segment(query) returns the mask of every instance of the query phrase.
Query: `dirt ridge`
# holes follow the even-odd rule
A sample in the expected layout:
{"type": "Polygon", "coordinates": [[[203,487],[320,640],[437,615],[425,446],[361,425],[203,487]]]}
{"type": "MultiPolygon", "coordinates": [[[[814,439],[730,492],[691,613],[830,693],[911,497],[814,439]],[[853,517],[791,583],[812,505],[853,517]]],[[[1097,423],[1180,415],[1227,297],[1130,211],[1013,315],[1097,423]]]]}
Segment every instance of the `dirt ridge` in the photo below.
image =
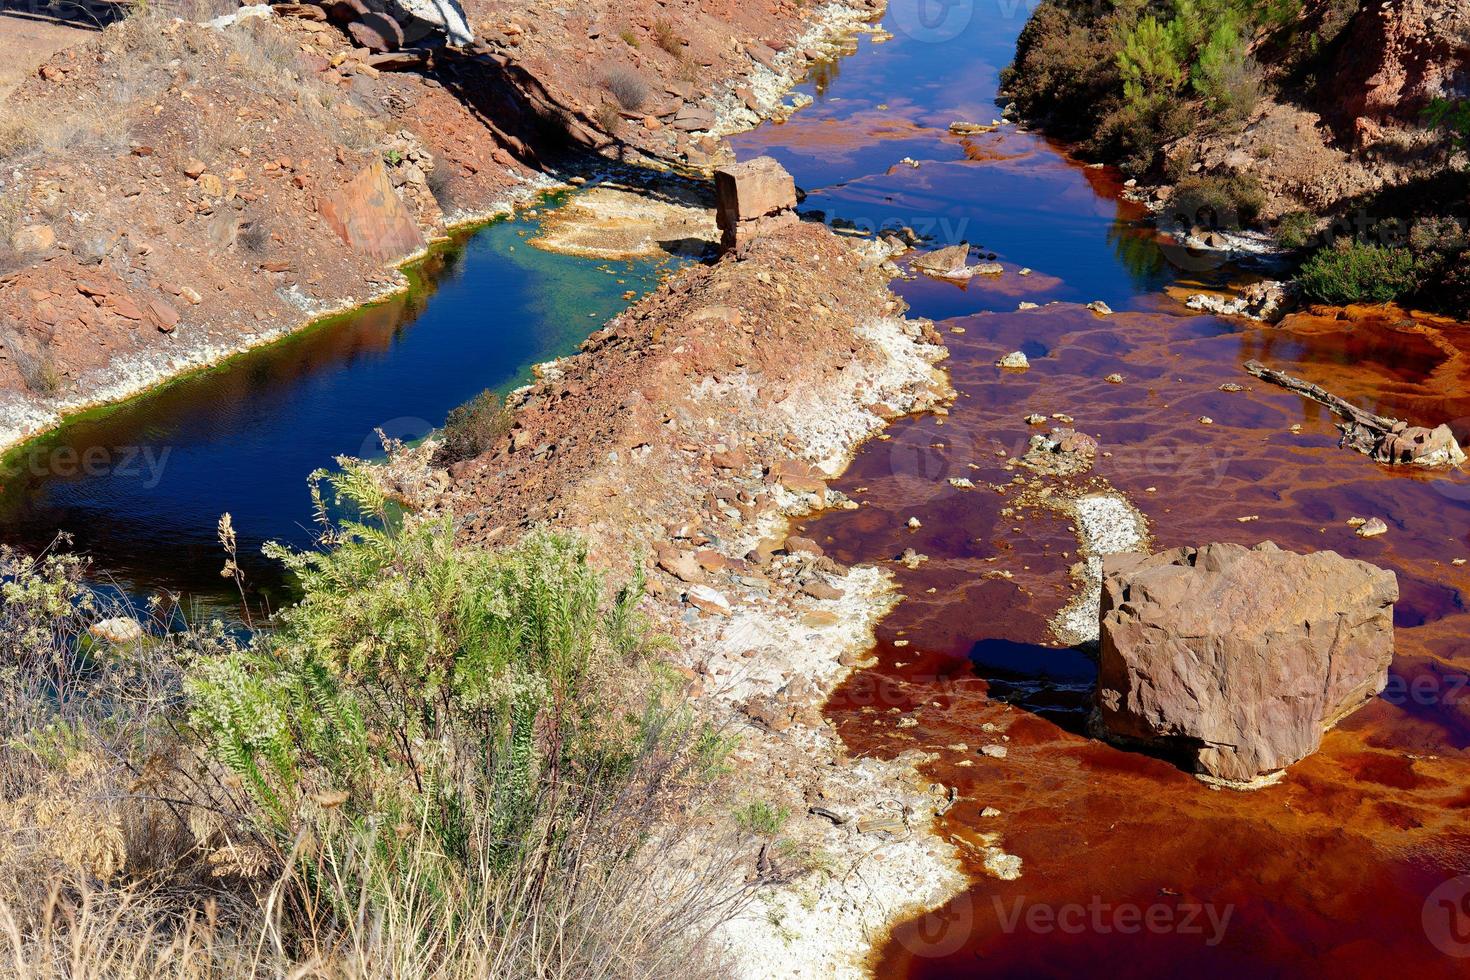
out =
{"type": "MultiPolygon", "coordinates": [[[[933,834],[932,817],[952,804],[945,790],[918,776],[919,752],[894,760],[852,759],[820,711],[829,692],[867,655],[877,623],[900,598],[886,569],[840,566],[800,533],[803,518],[825,508],[859,506],[828,486],[860,446],[896,417],[923,411],[945,412],[954,394],[940,365],[947,354],[931,323],[907,320],[878,265],[820,225],[797,224],[766,236],[712,266],[688,268],[596,334],[574,356],[542,366],[538,380],[512,396],[516,424],[489,453],[432,475],[405,479],[403,495],[452,512],[463,539],[490,544],[510,540],[542,521],[580,528],[597,563],[625,574],[640,565],[649,578],[648,612],[679,645],[673,657],[695,706],[740,739],[737,799],[763,802],[791,814],[782,833],[819,868],[749,846],[749,874],[771,877],[750,908],[720,930],[720,939],[744,976],[863,977],[865,957],[893,923],[946,900],[965,884],[953,848],[933,834]]],[[[730,830],[716,824],[711,843],[730,830]]]]}
{"type": "MultiPolygon", "coordinates": [[[[880,1],[850,0],[812,9],[778,0],[756,4],[673,4],[594,2],[569,10],[544,0],[527,4],[477,0],[465,5],[488,45],[473,57],[451,58],[430,74],[379,72],[331,25],[290,17],[252,17],[227,28],[156,19],[122,22],[74,47],[55,52],[7,99],[0,115],[0,434],[0,451],[50,429],[70,414],[123,399],[409,286],[400,268],[419,248],[383,259],[345,242],[321,213],[367,167],[383,162],[400,206],[428,243],[525,205],[589,164],[575,147],[531,146],[517,135],[494,78],[518,77],[569,116],[597,117],[590,99],[608,97],[594,65],[632,52],[649,92],[662,85],[666,102],[693,105],[760,71],[775,88],[791,87],[813,58],[834,54],[838,37],[883,9],[880,1]],[[622,37],[648,37],[664,19],[686,44],[676,56],[641,41],[636,49],[622,37]],[[786,48],[777,76],[746,50],[758,42],[786,48]],[[497,75],[496,59],[517,68],[497,75]]],[[[651,115],[636,127],[625,119],[594,148],[606,156],[687,166],[711,161],[719,140],[682,132],[669,147],[657,142],[669,127],[651,115]]]]}

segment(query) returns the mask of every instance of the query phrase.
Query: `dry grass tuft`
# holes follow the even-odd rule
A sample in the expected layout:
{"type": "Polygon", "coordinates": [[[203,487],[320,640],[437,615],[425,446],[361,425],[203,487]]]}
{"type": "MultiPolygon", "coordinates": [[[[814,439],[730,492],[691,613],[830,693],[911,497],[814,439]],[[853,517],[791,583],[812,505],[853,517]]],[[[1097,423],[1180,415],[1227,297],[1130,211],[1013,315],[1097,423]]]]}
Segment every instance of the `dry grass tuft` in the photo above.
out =
{"type": "Polygon", "coordinates": [[[630,112],[639,111],[646,105],[650,97],[650,90],[647,82],[639,72],[629,66],[616,66],[606,70],[599,80],[600,85],[611,94],[621,108],[630,112]]]}
{"type": "MultiPolygon", "coordinates": [[[[48,346],[12,326],[0,325],[0,346],[29,390],[44,397],[53,397],[61,391],[63,382],[48,346]]],[[[0,273],[22,266],[26,260],[9,248],[8,240],[0,240],[0,273]]]]}
{"type": "Polygon", "coordinates": [[[662,18],[655,21],[654,28],[654,35],[657,46],[665,52],[678,57],[683,55],[683,51],[686,41],[678,35],[672,22],[662,18]]]}

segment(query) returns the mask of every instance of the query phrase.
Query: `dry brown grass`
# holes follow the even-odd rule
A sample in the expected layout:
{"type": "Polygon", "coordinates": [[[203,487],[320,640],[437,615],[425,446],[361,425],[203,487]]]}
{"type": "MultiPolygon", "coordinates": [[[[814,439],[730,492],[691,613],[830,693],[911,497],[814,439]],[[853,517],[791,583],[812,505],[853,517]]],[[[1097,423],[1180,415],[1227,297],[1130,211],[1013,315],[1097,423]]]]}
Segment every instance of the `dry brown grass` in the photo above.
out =
{"type": "Polygon", "coordinates": [[[654,28],[655,41],[659,48],[672,55],[682,56],[685,43],[684,39],[677,34],[676,29],[671,21],[662,18],[655,21],[654,28]]]}
{"type": "MultiPolygon", "coordinates": [[[[170,103],[169,89],[192,85],[209,92],[227,84],[230,93],[248,93],[252,102],[284,115],[299,117],[291,124],[322,133],[324,140],[355,149],[370,147],[378,135],[362,112],[343,109],[341,94],[320,81],[299,63],[297,46],[275,22],[254,18],[223,31],[174,22],[144,6],[136,14],[105,29],[93,42],[106,58],[96,80],[69,81],[54,93],[23,90],[0,106],[0,161],[81,153],[115,154],[127,149],[135,115],[152,105],[170,103]]],[[[250,145],[250,135],[232,118],[221,119],[196,110],[183,121],[188,152],[198,154],[250,145]]]]}
{"type": "Polygon", "coordinates": [[[297,801],[283,837],[239,795],[240,783],[202,754],[185,721],[179,680],[190,662],[232,649],[233,640],[218,627],[165,635],[166,607],[154,610],[144,639],[119,645],[89,640],[100,619],[139,614],[81,586],[85,567],[71,558],[34,561],[0,549],[0,977],[14,980],[279,977],[389,980],[434,976],[448,980],[653,980],[671,976],[701,980],[726,974],[708,939],[714,926],[743,907],[756,883],[744,883],[738,846],[709,847],[699,800],[713,790],[692,747],[710,736],[694,727],[649,733],[642,752],[616,763],[616,780],[591,772],[547,786],[528,839],[541,845],[507,851],[488,809],[473,814],[454,858],[429,823],[348,813],[341,794],[322,791],[331,774],[307,774],[314,786],[297,801]],[[397,821],[387,839],[378,821],[397,821]]]}
{"type": "Polygon", "coordinates": [[[599,84],[612,95],[622,109],[632,112],[638,111],[646,105],[650,97],[650,88],[644,77],[635,69],[628,66],[621,65],[610,67],[600,75],[599,84]]]}

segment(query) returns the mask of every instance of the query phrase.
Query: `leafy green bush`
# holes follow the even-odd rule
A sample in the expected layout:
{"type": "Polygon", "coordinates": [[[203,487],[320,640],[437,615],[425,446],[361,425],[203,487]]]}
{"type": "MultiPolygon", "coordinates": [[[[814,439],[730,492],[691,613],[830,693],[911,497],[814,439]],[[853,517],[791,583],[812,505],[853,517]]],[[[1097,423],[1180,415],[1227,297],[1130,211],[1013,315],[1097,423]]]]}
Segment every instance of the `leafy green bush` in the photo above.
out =
{"type": "Polygon", "coordinates": [[[1300,269],[1299,281],[1307,297],[1320,302],[1336,305],[1392,302],[1412,294],[1419,286],[1416,261],[1409,249],[1343,240],[1314,253],[1300,269]]]}
{"type": "MultiPolygon", "coordinates": [[[[644,845],[716,772],[727,746],[683,708],[675,682],[650,656],[658,645],[635,608],[642,595],[641,575],[609,592],[578,539],[542,530],[501,552],[457,546],[451,521],[402,516],[368,468],[352,463],[313,493],[348,507],[360,519],[323,524],[322,549],[304,552],[268,547],[300,581],[301,598],[248,647],[197,659],[184,680],[192,726],[258,810],[260,836],[277,850],[281,880],[297,882],[290,904],[323,908],[331,922],[348,926],[363,906],[391,916],[418,909],[433,918],[493,914],[489,922],[454,932],[454,943],[516,945],[507,975],[529,975],[546,956],[578,963],[624,957],[606,910],[581,921],[590,904],[627,900],[623,914],[649,918],[637,955],[668,970],[689,941],[667,916],[716,915],[718,879],[706,877],[684,906],[650,912],[637,892],[652,874],[644,845]],[[573,916],[585,940],[608,949],[568,948],[546,919],[573,916]],[[304,856],[291,846],[305,827],[321,847],[304,856]],[[591,861],[598,874],[582,880],[581,863],[591,861]]],[[[596,975],[623,975],[601,963],[596,975]]]]}
{"type": "Polygon", "coordinates": [[[1127,172],[1141,173],[1154,169],[1157,162],[1160,146],[1189,133],[1198,122],[1193,104],[1172,97],[1160,96],[1153,99],[1124,104],[1103,118],[1088,146],[1089,150],[1117,161],[1127,172]]]}
{"type": "Polygon", "coordinates": [[[1424,287],[1416,300],[1427,307],[1461,319],[1470,318],[1470,219],[1448,215],[1437,215],[1419,219],[1412,224],[1409,236],[1409,245],[1418,263],[1420,280],[1424,287]]]}
{"type": "Polygon", "coordinates": [[[1198,225],[1213,229],[1233,229],[1253,221],[1258,217],[1265,203],[1264,193],[1255,178],[1247,174],[1233,174],[1225,176],[1202,176],[1185,178],[1177,184],[1165,214],[1187,224],[1198,225]]]}
{"type": "Polygon", "coordinates": [[[400,517],[366,471],[350,469],[329,479],[336,498],[361,512],[363,519],[328,527],[329,548],[305,552],[269,548],[299,579],[303,596],[250,649],[197,664],[187,681],[194,722],[264,810],[284,824],[306,791],[346,791],[346,810],[365,816],[388,813],[428,820],[449,847],[461,831],[455,824],[474,809],[495,813],[502,837],[513,839],[531,824],[539,788],[575,773],[577,780],[614,777],[625,769],[649,719],[624,724],[607,713],[617,677],[643,664],[649,642],[634,611],[642,581],[633,581],[603,602],[601,577],[588,565],[580,542],[543,531],[503,554],[455,547],[451,523],[400,517]]]}
{"type": "Polygon", "coordinates": [[[1001,85],[1024,117],[1044,121],[1058,136],[1084,140],[1093,134],[1099,117],[1115,110],[1121,105],[1122,81],[1116,61],[1117,31],[1132,23],[1119,13],[1104,17],[1092,6],[1058,0],[1048,0],[1039,5],[1019,35],[1014,62],[1001,72],[1001,85]]]}

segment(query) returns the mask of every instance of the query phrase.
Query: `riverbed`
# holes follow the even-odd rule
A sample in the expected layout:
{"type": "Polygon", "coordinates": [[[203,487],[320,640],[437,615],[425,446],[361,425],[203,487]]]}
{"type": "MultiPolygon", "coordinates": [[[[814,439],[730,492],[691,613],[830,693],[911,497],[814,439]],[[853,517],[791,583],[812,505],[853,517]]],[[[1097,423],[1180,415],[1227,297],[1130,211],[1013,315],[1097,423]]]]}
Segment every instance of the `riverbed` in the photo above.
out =
{"type": "MultiPolygon", "coordinates": [[[[1310,334],[1190,313],[1178,296],[1243,273],[1161,242],[1115,171],[1083,165],[1050,140],[1005,124],[992,133],[952,134],[950,123],[997,120],[996,83],[1028,11],[950,5],[964,23],[909,23],[898,9],[884,22],[892,38],[870,37],[803,87],[815,102],[790,120],[732,140],[742,159],[768,152],[788,167],[806,193],[804,215],[867,231],[908,226],[937,246],[970,241],[1006,270],[961,286],[917,277],[894,288],[947,339],[957,400],[948,413],[899,422],[864,450],[837,486],[861,506],[808,521],[803,531],[842,563],[884,562],[907,596],[880,628],[876,665],[848,679],[826,709],[852,753],[891,757],[916,746],[937,753],[926,774],[959,792],[941,828],[975,856],[972,888],[945,908],[898,929],[874,966],[886,977],[1059,976],[1102,970],[1116,976],[1366,976],[1407,969],[1426,977],[1462,975],[1436,918],[1446,882],[1470,870],[1469,569],[1452,562],[1470,556],[1470,481],[1463,473],[1395,472],[1338,447],[1330,416],[1313,404],[1252,381],[1240,368],[1250,358],[1311,378],[1373,410],[1433,424],[1470,419],[1469,345],[1461,327],[1395,318],[1320,322],[1310,334]],[[1103,448],[1094,470],[1075,485],[1131,500],[1158,548],[1223,540],[1338,551],[1399,573],[1398,650],[1390,690],[1335,731],[1277,786],[1247,794],[1212,789],[1166,763],[1094,742],[1084,732],[1094,668],[1088,655],[1058,642],[1051,622],[1078,594],[1079,542],[1072,517],[1022,500],[1008,463],[1025,449],[1031,413],[1071,418],[1103,448]],[[1019,880],[997,881],[982,870],[982,835],[994,831],[1023,863],[1019,880]],[[1390,533],[1365,541],[1347,523],[1353,517],[1382,517],[1390,533]],[[1001,372],[994,361],[1019,349],[1032,363],[1024,374],[1001,372]],[[908,548],[928,558],[914,567],[891,560],[908,548]]],[[[254,584],[279,585],[257,551],[263,540],[311,541],[306,475],[338,454],[372,455],[379,427],[395,438],[418,438],[477,390],[513,386],[534,362],[562,354],[657,280],[658,263],[600,263],[545,254],[524,244],[535,218],[500,222],[429,258],[415,292],[67,426],[15,458],[0,497],[4,541],[39,548],[60,530],[139,593],[160,587],[205,597],[219,593],[215,521],[231,511],[254,584]]]]}
{"type": "Polygon", "coordinates": [[[336,318],[120,405],[89,412],[5,457],[0,485],[0,541],[33,550],[45,548],[59,531],[135,598],[162,589],[208,605],[229,599],[218,572],[223,562],[215,531],[221,513],[231,512],[251,598],[269,605],[282,599],[286,585],[279,567],[259,554],[262,543],[274,540],[305,548],[315,539],[306,478],[341,455],[375,459],[383,453],[379,433],[403,441],[419,440],[444,423],[448,411],[486,388],[503,392],[529,379],[531,365],[569,353],[602,322],[658,285],[660,274],[677,267],[679,259],[597,262],[551,253],[527,244],[538,232],[543,210],[532,208],[457,237],[409,269],[412,288],[377,304],[336,318]]]}
{"type": "Polygon", "coordinates": [[[1383,414],[1470,430],[1469,336],[1462,326],[1396,317],[1314,321],[1306,332],[1193,314],[1180,301],[1193,288],[1219,284],[1243,272],[1168,245],[1145,228],[1143,207],[1123,200],[1119,175],[1069,160],[1063,148],[1011,126],[968,138],[949,133],[950,122],[992,123],[997,75],[1022,24],[975,9],[962,31],[891,28],[893,40],[865,47],[810,91],[817,102],[790,122],[736,140],[742,155],[775,154],[810,192],[804,205],[868,228],[906,224],[946,245],[965,239],[996,256],[1006,273],[959,286],[918,277],[894,288],[945,334],[957,400],[948,415],[902,421],[864,450],[837,486],[863,506],[810,521],[803,530],[842,562],[882,561],[896,574],[906,598],[881,626],[875,666],[852,676],[826,707],[852,752],[888,758],[917,745],[937,754],[925,774],[959,793],[943,832],[974,856],[972,888],[945,908],[899,928],[875,964],[878,977],[1111,976],[1463,976],[1450,916],[1456,877],[1470,871],[1469,570],[1452,562],[1470,556],[1470,481],[1465,474],[1391,470],[1338,446],[1332,417],[1317,405],[1252,380],[1241,368],[1251,358],[1309,378],[1383,414]],[[1103,450],[1092,474],[1054,485],[1057,492],[1122,494],[1145,515],[1155,547],[1272,540],[1289,549],[1330,549],[1395,570],[1404,596],[1396,609],[1398,650],[1388,691],[1346,722],[1277,786],[1250,794],[1213,789],[1165,762],[1099,744],[1084,731],[1096,669],[1088,655],[1058,643],[1051,620],[1078,595],[1076,517],[1027,501],[1007,464],[1026,449],[1033,412],[1095,436],[1103,450]],[[984,874],[985,835],[997,833],[1024,864],[1021,879],[1007,883],[984,874]],[[1390,533],[1365,541],[1348,521],[1380,516],[1390,533]],[[1018,349],[1031,360],[1026,373],[1000,371],[995,360],[1018,349]],[[929,558],[914,568],[892,559],[908,549],[929,558]],[[1102,316],[1082,305],[1101,300],[1116,313],[1102,316]],[[1003,759],[979,753],[987,743],[1005,748],[1003,759]]]}

